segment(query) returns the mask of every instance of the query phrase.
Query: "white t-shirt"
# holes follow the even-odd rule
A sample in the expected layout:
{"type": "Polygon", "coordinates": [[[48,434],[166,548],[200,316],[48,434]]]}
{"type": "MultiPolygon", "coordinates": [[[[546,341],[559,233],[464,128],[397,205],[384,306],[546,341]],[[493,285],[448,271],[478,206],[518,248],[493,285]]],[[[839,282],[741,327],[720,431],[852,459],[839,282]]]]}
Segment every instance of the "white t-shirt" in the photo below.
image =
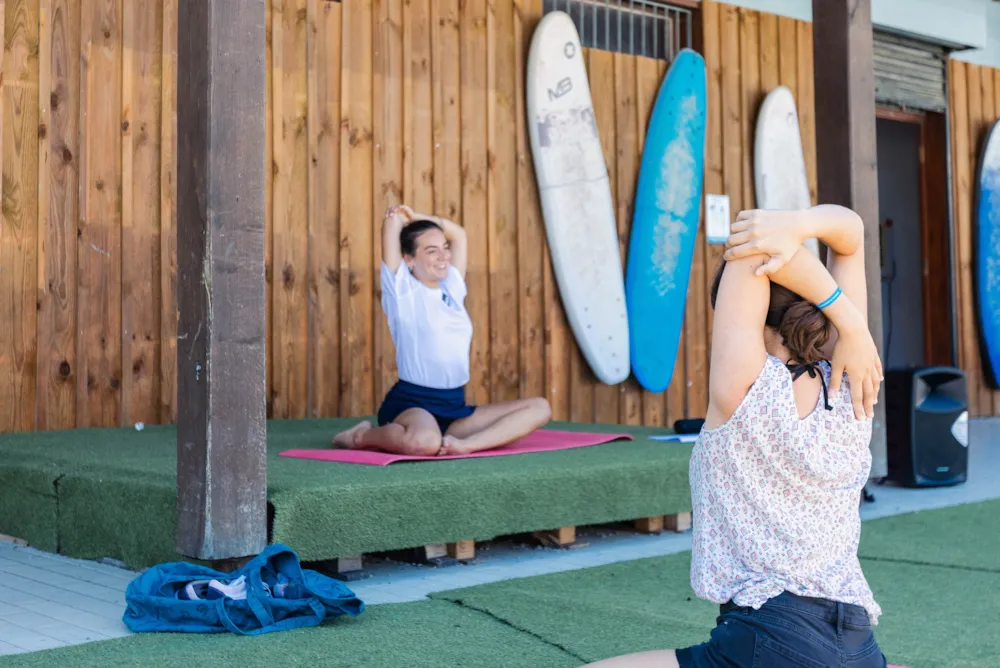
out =
{"type": "Polygon", "coordinates": [[[470,352],[473,329],[471,320],[464,305],[467,288],[458,270],[450,264],[447,278],[436,289],[428,287],[414,277],[405,263],[401,262],[394,275],[383,261],[381,268],[381,281],[382,303],[396,351],[396,360],[400,379],[420,386],[438,389],[453,389],[466,385],[470,377],[470,352]]]}

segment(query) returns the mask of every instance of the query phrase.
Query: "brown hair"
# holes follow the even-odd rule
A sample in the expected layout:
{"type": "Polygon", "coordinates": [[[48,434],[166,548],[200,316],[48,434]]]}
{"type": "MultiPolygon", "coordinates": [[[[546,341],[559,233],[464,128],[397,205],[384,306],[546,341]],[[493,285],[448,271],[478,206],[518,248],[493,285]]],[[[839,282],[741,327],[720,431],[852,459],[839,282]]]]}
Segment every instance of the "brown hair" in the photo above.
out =
{"type": "MultiPolygon", "coordinates": [[[[792,360],[804,364],[810,363],[824,359],[822,349],[829,340],[831,333],[831,324],[828,318],[813,304],[794,292],[772,281],[770,285],[770,298],[765,324],[778,332],[784,344],[790,351],[792,360]]],[[[722,259],[717,269],[710,293],[711,306],[714,310],[721,280],[727,261],[722,259]]]]}
{"type": "Polygon", "coordinates": [[[404,226],[400,233],[400,239],[401,251],[403,255],[414,256],[417,249],[417,239],[425,232],[432,229],[444,230],[441,226],[430,220],[421,219],[412,222],[404,226]]]}

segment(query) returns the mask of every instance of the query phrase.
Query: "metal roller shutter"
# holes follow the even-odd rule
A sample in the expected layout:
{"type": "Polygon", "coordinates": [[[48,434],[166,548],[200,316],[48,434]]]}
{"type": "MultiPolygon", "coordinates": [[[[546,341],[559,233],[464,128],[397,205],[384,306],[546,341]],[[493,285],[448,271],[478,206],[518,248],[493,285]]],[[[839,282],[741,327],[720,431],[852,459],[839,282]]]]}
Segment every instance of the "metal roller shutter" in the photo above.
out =
{"type": "Polygon", "coordinates": [[[946,73],[948,52],[943,46],[899,35],[876,30],[874,34],[874,70],[876,102],[920,110],[942,112],[947,109],[946,73]]]}

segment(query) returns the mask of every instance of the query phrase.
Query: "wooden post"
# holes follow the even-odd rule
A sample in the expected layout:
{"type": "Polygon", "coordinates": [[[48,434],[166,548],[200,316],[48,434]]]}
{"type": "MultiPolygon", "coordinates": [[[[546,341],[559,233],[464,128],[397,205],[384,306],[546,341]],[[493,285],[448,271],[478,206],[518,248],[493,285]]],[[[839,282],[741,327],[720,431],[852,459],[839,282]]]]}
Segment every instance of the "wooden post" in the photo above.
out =
{"type": "MultiPolygon", "coordinates": [[[[873,40],[871,17],[871,0],[813,0],[813,29],[818,198],[820,202],[847,206],[857,212],[865,222],[865,262],[869,327],[881,356],[883,345],[875,101],[874,97],[873,40]]],[[[873,458],[871,478],[887,475],[884,399],[883,391],[875,410],[871,448],[873,458]]]]}
{"type": "Polygon", "coordinates": [[[183,555],[220,562],[259,553],[266,545],[266,429],[264,223],[265,168],[265,0],[180,0],[178,4],[177,162],[178,312],[177,548],[183,555]]]}

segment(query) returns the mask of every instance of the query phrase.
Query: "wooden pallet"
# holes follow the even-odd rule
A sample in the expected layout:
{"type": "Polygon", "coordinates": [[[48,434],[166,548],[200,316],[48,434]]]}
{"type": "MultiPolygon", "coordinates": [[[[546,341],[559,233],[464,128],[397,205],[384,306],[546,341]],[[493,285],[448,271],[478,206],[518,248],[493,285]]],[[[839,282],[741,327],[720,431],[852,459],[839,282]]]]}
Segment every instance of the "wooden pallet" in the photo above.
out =
{"type": "Polygon", "coordinates": [[[576,526],[569,526],[551,530],[533,532],[532,536],[545,546],[567,549],[576,549],[588,545],[588,543],[578,544],[576,534],[576,526]]]}
{"type": "Polygon", "coordinates": [[[690,512],[686,512],[676,514],[643,518],[635,520],[634,525],[638,532],[656,534],[661,533],[665,530],[679,533],[684,532],[690,529],[692,525],[692,517],[690,512]]]}
{"type": "Polygon", "coordinates": [[[476,555],[476,540],[461,540],[450,543],[428,544],[414,548],[388,551],[383,555],[392,559],[434,567],[446,567],[469,562],[474,560],[476,555]]]}
{"type": "MultiPolygon", "coordinates": [[[[461,540],[452,543],[430,544],[411,549],[387,552],[388,556],[410,562],[437,567],[446,567],[474,561],[476,556],[476,540],[461,540]]],[[[692,525],[691,513],[684,512],[676,514],[656,516],[636,519],[630,523],[636,531],[649,534],[658,534],[667,531],[681,533],[690,529],[692,525]]],[[[535,531],[528,534],[530,539],[546,547],[561,549],[578,549],[586,547],[590,543],[577,540],[577,526],[567,526],[554,529],[535,531]]],[[[350,581],[364,578],[363,555],[354,555],[321,563],[323,572],[343,580],[350,581]]]]}
{"type": "Polygon", "coordinates": [[[363,567],[363,555],[352,555],[335,559],[314,562],[310,562],[307,567],[320,573],[340,580],[349,582],[363,579],[367,576],[363,567]]]}

